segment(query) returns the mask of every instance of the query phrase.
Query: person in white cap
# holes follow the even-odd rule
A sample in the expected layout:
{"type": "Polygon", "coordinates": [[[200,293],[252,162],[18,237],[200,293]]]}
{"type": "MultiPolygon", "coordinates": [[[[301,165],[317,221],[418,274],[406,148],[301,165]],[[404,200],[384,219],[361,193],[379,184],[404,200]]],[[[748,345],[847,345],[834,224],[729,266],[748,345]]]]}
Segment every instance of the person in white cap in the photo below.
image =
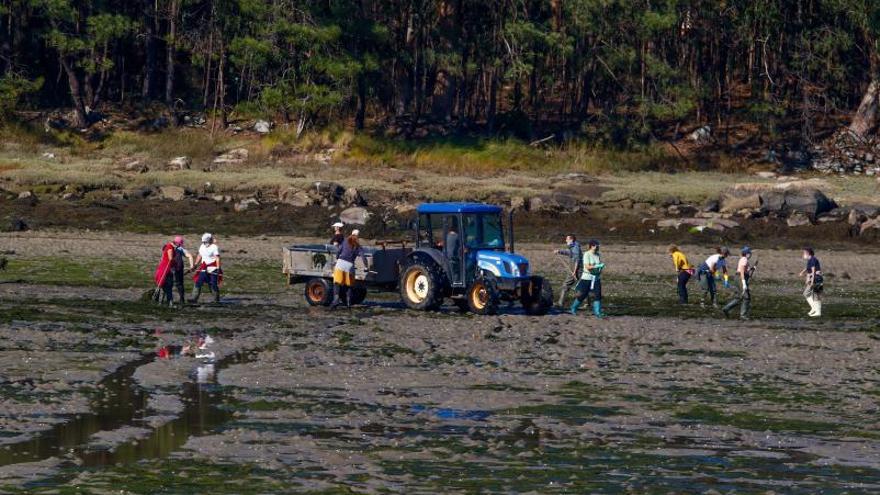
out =
{"type": "Polygon", "coordinates": [[[202,286],[207,282],[214,296],[214,302],[219,302],[220,298],[219,286],[222,281],[222,271],[220,259],[220,251],[215,242],[214,236],[209,233],[204,233],[201,239],[202,243],[199,249],[199,253],[194,264],[198,267],[194,279],[195,285],[190,303],[197,303],[201,293],[202,286]]]}
{"type": "Polygon", "coordinates": [[[351,235],[339,246],[339,250],[333,276],[334,284],[334,298],[331,308],[337,307],[344,301],[349,308],[351,305],[348,295],[349,289],[355,284],[355,260],[360,257],[365,267],[368,266],[365,254],[359,243],[359,230],[352,230],[351,235]]]}
{"type": "Polygon", "coordinates": [[[338,247],[344,242],[345,238],[342,229],[344,228],[344,224],[341,222],[337,222],[332,225],[334,233],[329,243],[334,246],[338,247]]]}

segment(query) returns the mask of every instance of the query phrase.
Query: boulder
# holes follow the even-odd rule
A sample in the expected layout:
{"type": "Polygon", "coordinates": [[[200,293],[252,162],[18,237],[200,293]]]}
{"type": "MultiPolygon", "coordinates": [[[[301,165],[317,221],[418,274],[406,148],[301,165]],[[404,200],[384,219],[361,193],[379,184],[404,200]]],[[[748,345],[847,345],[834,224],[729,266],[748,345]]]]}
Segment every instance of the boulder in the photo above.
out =
{"type": "Polygon", "coordinates": [[[813,219],[826,212],[833,210],[838,206],[817,187],[827,183],[823,181],[808,180],[804,181],[791,181],[776,183],[741,183],[727,189],[724,194],[723,211],[737,211],[743,209],[753,209],[756,196],[760,203],[759,208],[765,212],[786,215],[797,212],[802,213],[813,219]]]}
{"type": "Polygon", "coordinates": [[[367,202],[364,198],[356,188],[349,188],[345,190],[343,196],[343,200],[346,205],[359,206],[366,206],[367,202]]]}
{"type": "Polygon", "coordinates": [[[546,211],[572,213],[583,211],[584,207],[576,197],[565,193],[554,193],[550,194],[535,196],[529,200],[529,211],[536,212],[546,211]]]}
{"type": "Polygon", "coordinates": [[[140,161],[138,160],[133,160],[123,165],[123,170],[127,172],[134,173],[145,173],[149,171],[149,167],[140,161]]]}
{"type": "Polygon", "coordinates": [[[880,235],[880,217],[867,221],[861,224],[859,231],[859,235],[880,235]]]}
{"type": "Polygon", "coordinates": [[[236,148],[220,155],[213,160],[213,163],[218,165],[231,164],[240,164],[246,161],[249,156],[249,151],[245,148],[236,148]]]}
{"type": "Polygon", "coordinates": [[[259,206],[260,202],[255,198],[248,198],[239,202],[234,205],[234,211],[238,212],[247,211],[250,207],[259,206]]]}
{"type": "Polygon", "coordinates": [[[810,190],[798,190],[787,192],[785,196],[785,209],[791,212],[802,213],[811,219],[815,219],[820,214],[830,211],[836,207],[836,203],[820,191],[816,189],[810,190]]]}
{"type": "Polygon", "coordinates": [[[510,204],[512,210],[520,210],[525,209],[526,205],[526,198],[519,196],[511,197],[510,204]]]}
{"type": "Polygon", "coordinates": [[[254,124],[253,129],[254,131],[260,134],[267,134],[271,133],[272,125],[270,122],[263,120],[259,120],[254,124]]]}
{"type": "Polygon", "coordinates": [[[361,226],[366,225],[369,219],[372,215],[369,211],[362,207],[352,207],[342,211],[340,214],[340,221],[348,225],[357,225],[361,226]]]}
{"type": "Polygon", "coordinates": [[[345,194],[346,190],[343,186],[335,182],[323,181],[318,181],[313,183],[312,188],[310,192],[323,200],[329,204],[334,204],[342,200],[345,194]]]}
{"type": "Polygon", "coordinates": [[[315,204],[315,199],[306,192],[295,188],[287,188],[279,193],[279,201],[285,204],[295,207],[307,207],[315,204]]]}
{"type": "Polygon", "coordinates": [[[12,220],[10,226],[10,230],[14,232],[21,232],[26,231],[31,229],[26,222],[21,219],[17,218],[12,220]]]}
{"type": "Polygon", "coordinates": [[[855,226],[860,225],[868,220],[868,216],[863,212],[857,209],[851,209],[848,216],[847,221],[850,226],[855,226]]]}
{"type": "Polygon", "coordinates": [[[186,198],[187,192],[183,187],[175,186],[162,186],[159,191],[162,198],[167,200],[174,201],[180,201],[186,198]]]}
{"type": "Polygon", "coordinates": [[[720,201],[716,199],[708,199],[704,204],[702,208],[702,212],[719,212],[720,208],[720,201]]]}
{"type": "Polygon", "coordinates": [[[192,164],[192,159],[186,156],[180,156],[172,159],[167,164],[169,169],[174,170],[183,170],[190,169],[192,164]]]}
{"type": "Polygon", "coordinates": [[[711,141],[712,137],[712,131],[711,127],[707,125],[708,126],[703,126],[697,129],[688,135],[688,139],[694,142],[702,144],[711,141]]]}
{"type": "Polygon", "coordinates": [[[146,186],[133,190],[131,193],[131,197],[135,199],[145,199],[154,195],[157,191],[152,187],[146,186]]]}
{"type": "Polygon", "coordinates": [[[802,212],[793,212],[788,218],[786,222],[789,227],[796,227],[807,226],[812,224],[810,217],[806,214],[802,212]]]}
{"type": "Polygon", "coordinates": [[[761,208],[762,204],[761,196],[758,194],[753,194],[745,196],[739,196],[731,194],[727,194],[722,197],[720,209],[720,212],[725,213],[731,213],[746,209],[754,210],[761,208]]]}

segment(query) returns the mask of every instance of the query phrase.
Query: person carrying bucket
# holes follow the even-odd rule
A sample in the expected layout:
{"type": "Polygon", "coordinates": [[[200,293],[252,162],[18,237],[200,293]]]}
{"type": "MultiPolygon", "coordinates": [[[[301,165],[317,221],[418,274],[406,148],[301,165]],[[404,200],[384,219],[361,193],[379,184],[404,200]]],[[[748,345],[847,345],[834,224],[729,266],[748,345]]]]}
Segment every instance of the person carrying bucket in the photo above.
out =
{"type": "Polygon", "coordinates": [[[685,255],[677,245],[672,245],[668,248],[668,252],[671,256],[677,275],[677,289],[679,300],[679,304],[683,305],[688,303],[688,292],[687,285],[690,279],[695,273],[694,267],[689,263],[685,255]]]}
{"type": "Polygon", "coordinates": [[[588,299],[592,299],[592,307],[594,315],[598,318],[604,318],[605,316],[602,312],[602,303],[601,274],[605,267],[605,265],[601,260],[599,252],[600,242],[594,239],[588,242],[588,249],[583,256],[583,271],[580,280],[575,288],[575,300],[572,304],[570,310],[571,314],[576,314],[580,306],[588,299]]]}
{"type": "Polygon", "coordinates": [[[730,288],[728,271],[726,263],[726,258],[730,255],[730,250],[726,247],[718,247],[715,254],[708,257],[699,267],[697,271],[697,276],[702,288],[705,292],[702,304],[705,305],[706,295],[713,307],[718,307],[716,281],[716,277],[720,274],[723,280],[723,284],[725,288],[730,288]]]}
{"type": "Polygon", "coordinates": [[[751,301],[750,288],[755,269],[755,265],[751,264],[752,250],[747,245],[741,249],[741,257],[737,265],[737,273],[740,279],[741,285],[741,290],[740,294],[725,305],[722,310],[725,317],[729,317],[729,312],[738,305],[740,305],[740,318],[744,320],[748,320],[750,315],[751,301]]]}

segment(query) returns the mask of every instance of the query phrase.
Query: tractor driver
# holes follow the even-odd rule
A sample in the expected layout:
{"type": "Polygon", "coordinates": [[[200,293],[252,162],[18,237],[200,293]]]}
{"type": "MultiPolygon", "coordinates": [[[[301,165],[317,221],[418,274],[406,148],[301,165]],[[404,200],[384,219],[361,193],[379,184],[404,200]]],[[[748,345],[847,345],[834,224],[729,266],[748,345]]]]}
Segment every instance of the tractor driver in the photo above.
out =
{"type": "Polygon", "coordinates": [[[451,219],[448,227],[446,236],[443,247],[445,255],[449,261],[454,280],[460,278],[461,257],[460,253],[461,249],[461,242],[458,230],[457,219],[451,219]]]}

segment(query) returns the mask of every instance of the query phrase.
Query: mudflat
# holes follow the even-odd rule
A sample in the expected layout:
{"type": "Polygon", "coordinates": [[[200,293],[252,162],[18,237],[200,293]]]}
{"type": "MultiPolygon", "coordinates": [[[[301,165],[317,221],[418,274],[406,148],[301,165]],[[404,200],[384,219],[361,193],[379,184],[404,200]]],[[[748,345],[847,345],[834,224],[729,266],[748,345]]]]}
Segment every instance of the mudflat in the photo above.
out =
{"type": "MultiPolygon", "coordinates": [[[[556,311],[545,317],[528,317],[518,308],[504,308],[498,317],[462,315],[450,304],[431,314],[406,311],[393,294],[369,294],[366,304],[341,312],[306,306],[300,285],[288,288],[280,271],[281,245],[312,240],[289,237],[219,237],[228,278],[222,302],[169,310],[142,300],[163,236],[150,235],[44,231],[2,235],[0,245],[10,263],[0,279],[0,492],[251,493],[565,493],[600,492],[872,493],[880,489],[880,445],[877,429],[880,340],[880,254],[847,249],[818,253],[828,276],[823,318],[809,320],[797,273],[803,267],[797,250],[757,250],[758,274],[753,284],[753,320],[739,321],[699,305],[699,286],[691,282],[691,305],[678,306],[671,263],[660,243],[604,244],[606,320],[556,311]],[[201,342],[203,349],[183,354],[183,347],[201,342]]],[[[553,245],[530,243],[517,246],[558,289],[565,268],[553,245]]],[[[693,263],[711,253],[708,246],[683,246],[693,263]]]]}

